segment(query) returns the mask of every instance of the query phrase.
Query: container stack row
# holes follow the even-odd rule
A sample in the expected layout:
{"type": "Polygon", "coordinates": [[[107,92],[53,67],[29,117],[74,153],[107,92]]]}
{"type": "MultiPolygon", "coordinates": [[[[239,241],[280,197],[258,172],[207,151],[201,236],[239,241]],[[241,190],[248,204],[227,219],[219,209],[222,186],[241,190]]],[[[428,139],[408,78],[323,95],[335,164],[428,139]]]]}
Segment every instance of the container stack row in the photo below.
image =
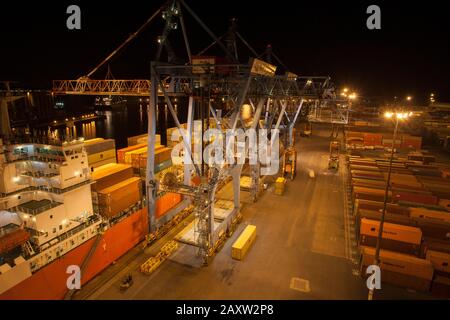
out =
{"type": "MultiPolygon", "coordinates": [[[[135,173],[144,177],[147,163],[148,150],[146,140],[148,136],[144,135],[146,137],[142,137],[139,139],[131,140],[131,142],[140,141],[145,141],[145,143],[139,143],[117,150],[117,156],[118,162],[121,163],[131,165],[135,173]]],[[[168,148],[160,144],[160,138],[157,139],[158,143],[155,146],[155,162],[154,167],[155,173],[157,173],[172,166],[172,162],[171,158],[172,148],[168,148]]]]}
{"type": "Polygon", "coordinates": [[[437,296],[450,297],[450,180],[447,174],[448,166],[438,164],[430,165],[403,157],[395,159],[392,164],[392,171],[387,193],[386,188],[388,177],[389,161],[385,158],[378,158],[355,156],[349,156],[348,163],[353,211],[356,221],[356,232],[361,251],[361,258],[363,270],[374,263],[375,252],[385,197],[386,201],[385,221],[380,246],[380,255],[382,274],[382,281],[424,292],[430,291],[437,296]]]}
{"type": "Polygon", "coordinates": [[[115,140],[111,139],[95,138],[96,139],[85,140],[84,143],[85,149],[88,156],[88,162],[91,170],[100,166],[111,163],[116,163],[116,155],[115,140]]]}
{"type": "Polygon", "coordinates": [[[138,177],[134,177],[133,169],[130,165],[112,163],[98,167],[94,170],[91,177],[95,181],[92,185],[92,191],[97,195],[93,199],[94,205],[97,205],[99,213],[104,217],[110,219],[132,210],[135,207],[139,206],[142,199],[142,180],[138,177]]]}
{"type": "Polygon", "coordinates": [[[346,131],[345,136],[345,140],[347,149],[380,149],[391,148],[393,141],[395,148],[412,150],[420,150],[422,146],[422,137],[418,136],[414,136],[407,134],[398,134],[394,142],[392,133],[376,133],[370,132],[350,131],[346,131]]]}

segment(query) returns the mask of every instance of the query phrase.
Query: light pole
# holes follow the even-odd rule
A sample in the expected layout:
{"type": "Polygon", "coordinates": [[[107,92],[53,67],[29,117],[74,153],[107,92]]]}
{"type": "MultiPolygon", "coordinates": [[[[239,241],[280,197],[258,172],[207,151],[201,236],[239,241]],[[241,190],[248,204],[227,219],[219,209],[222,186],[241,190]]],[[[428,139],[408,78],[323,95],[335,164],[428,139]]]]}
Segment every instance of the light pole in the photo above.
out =
{"type": "MultiPolygon", "coordinates": [[[[392,143],[389,163],[387,180],[386,183],[384,197],[383,208],[381,213],[380,222],[376,246],[374,261],[374,265],[379,266],[380,264],[380,249],[384,224],[388,198],[391,175],[393,158],[394,154],[395,146],[395,140],[396,142],[399,120],[406,120],[410,115],[410,113],[399,112],[395,113],[391,112],[387,112],[383,115],[386,119],[390,119],[395,118],[395,123],[392,143]]],[[[374,287],[369,290],[368,300],[372,300],[374,293],[374,287]]]]}

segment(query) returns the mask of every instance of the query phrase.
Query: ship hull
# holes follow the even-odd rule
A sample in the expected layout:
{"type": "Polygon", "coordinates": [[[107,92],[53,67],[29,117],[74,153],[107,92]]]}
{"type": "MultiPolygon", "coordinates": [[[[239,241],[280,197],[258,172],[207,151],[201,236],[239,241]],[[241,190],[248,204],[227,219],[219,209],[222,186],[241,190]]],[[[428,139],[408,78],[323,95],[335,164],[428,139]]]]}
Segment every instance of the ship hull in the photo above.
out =
{"type": "MultiPolygon", "coordinates": [[[[66,273],[67,267],[71,265],[76,265],[81,266],[83,262],[96,240],[94,237],[50,264],[35,273],[30,277],[0,295],[0,300],[54,300],[63,299],[68,290],[66,285],[67,279],[70,275],[66,273]]],[[[147,207],[137,211],[111,227],[104,232],[83,273],[81,279],[82,285],[90,280],[144,239],[148,231],[148,224],[147,207]]]]}

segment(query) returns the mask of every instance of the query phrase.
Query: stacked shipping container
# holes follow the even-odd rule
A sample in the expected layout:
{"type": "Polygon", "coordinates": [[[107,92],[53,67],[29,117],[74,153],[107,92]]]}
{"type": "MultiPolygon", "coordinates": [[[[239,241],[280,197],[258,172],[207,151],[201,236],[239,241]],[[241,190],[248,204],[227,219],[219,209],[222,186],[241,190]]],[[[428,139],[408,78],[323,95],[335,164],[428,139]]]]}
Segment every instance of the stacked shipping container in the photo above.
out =
{"type": "MultiPolygon", "coordinates": [[[[360,146],[380,148],[392,148],[393,138],[392,133],[378,133],[355,131],[347,131],[345,137],[346,143],[348,148],[352,148],[356,146],[360,146]]],[[[395,148],[409,149],[416,150],[420,150],[422,146],[422,138],[417,136],[413,136],[406,134],[400,134],[397,138],[395,142],[395,148]]]]}
{"type": "Polygon", "coordinates": [[[117,215],[123,211],[131,207],[140,201],[142,197],[141,179],[137,177],[132,177],[104,189],[98,191],[98,201],[100,214],[108,218],[111,218],[117,215]]]}
{"type": "Polygon", "coordinates": [[[88,163],[92,170],[100,166],[110,163],[116,163],[116,157],[115,140],[111,139],[96,138],[84,141],[85,150],[88,156],[88,163]]]}
{"type": "MultiPolygon", "coordinates": [[[[432,291],[435,295],[450,297],[450,273],[447,266],[450,261],[450,212],[448,211],[450,182],[441,171],[440,165],[431,166],[419,164],[405,159],[397,159],[394,163],[391,178],[382,239],[380,255],[383,281],[423,291],[432,291]]],[[[350,179],[352,188],[353,208],[356,218],[356,228],[362,255],[362,266],[366,267],[374,263],[374,256],[384,198],[388,167],[385,159],[350,157],[349,162],[350,179]]]]}

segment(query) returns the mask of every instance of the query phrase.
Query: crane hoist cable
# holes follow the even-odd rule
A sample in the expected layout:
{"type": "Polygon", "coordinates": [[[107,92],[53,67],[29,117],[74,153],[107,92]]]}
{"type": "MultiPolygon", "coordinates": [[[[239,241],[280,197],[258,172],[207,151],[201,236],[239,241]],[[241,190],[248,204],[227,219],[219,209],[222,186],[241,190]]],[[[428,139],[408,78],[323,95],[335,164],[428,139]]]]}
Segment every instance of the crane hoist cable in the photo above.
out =
{"type": "Polygon", "coordinates": [[[106,63],[121,50],[128,44],[137,37],[140,32],[145,29],[145,28],[154,18],[158,16],[161,11],[163,10],[164,6],[161,6],[137,31],[133,33],[117,48],[102,61],[91,71],[85,76],[88,78],[93,75],[96,71],[106,63]]]}

